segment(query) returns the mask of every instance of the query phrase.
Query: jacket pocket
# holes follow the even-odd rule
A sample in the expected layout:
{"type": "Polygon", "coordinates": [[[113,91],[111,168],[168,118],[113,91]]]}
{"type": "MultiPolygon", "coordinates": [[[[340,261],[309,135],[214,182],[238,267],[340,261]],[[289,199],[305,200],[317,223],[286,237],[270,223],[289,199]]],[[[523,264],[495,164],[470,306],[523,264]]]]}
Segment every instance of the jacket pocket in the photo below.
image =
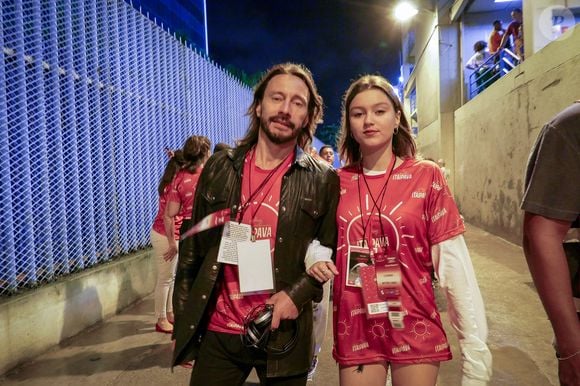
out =
{"type": "Polygon", "coordinates": [[[315,220],[321,217],[324,213],[324,207],[322,202],[318,199],[306,197],[302,197],[300,203],[300,208],[302,212],[307,214],[310,217],[315,220]]]}
{"type": "Polygon", "coordinates": [[[217,191],[207,190],[201,193],[201,197],[208,208],[218,210],[216,209],[221,209],[224,207],[227,200],[227,194],[223,191],[217,191]]]}
{"type": "Polygon", "coordinates": [[[325,206],[323,202],[321,202],[319,198],[311,197],[301,197],[299,205],[298,221],[295,222],[295,234],[307,235],[312,238],[319,220],[325,213],[325,206]]]}

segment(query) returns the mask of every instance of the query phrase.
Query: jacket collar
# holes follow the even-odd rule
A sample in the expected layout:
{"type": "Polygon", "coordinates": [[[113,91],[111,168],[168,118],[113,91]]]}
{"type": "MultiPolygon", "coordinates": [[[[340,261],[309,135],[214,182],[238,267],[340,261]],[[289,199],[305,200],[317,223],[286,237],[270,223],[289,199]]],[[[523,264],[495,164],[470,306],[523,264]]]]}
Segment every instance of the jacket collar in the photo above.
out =
{"type": "MultiPolygon", "coordinates": [[[[227,150],[227,154],[229,159],[233,162],[233,166],[236,171],[241,172],[246,154],[253,146],[241,146],[236,148],[227,150]]],[[[293,166],[295,165],[303,168],[310,171],[314,170],[312,163],[309,160],[309,155],[300,147],[296,145],[295,157],[293,162],[293,166]]]]}

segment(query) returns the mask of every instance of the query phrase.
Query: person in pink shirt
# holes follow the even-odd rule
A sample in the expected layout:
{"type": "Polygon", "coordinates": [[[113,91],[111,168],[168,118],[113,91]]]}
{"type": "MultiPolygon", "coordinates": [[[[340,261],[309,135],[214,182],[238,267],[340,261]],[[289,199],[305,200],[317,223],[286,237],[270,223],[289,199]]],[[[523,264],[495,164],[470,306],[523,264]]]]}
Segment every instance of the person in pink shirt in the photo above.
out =
{"type": "MultiPolygon", "coordinates": [[[[183,164],[183,154],[181,150],[169,153],[170,157],[158,186],[159,201],[157,213],[154,220],[150,234],[151,241],[158,268],[157,280],[155,290],[155,313],[157,320],[156,327],[156,331],[170,333],[172,329],[173,314],[172,309],[172,295],[173,279],[172,272],[173,266],[172,257],[168,260],[163,257],[168,248],[167,240],[165,234],[164,215],[167,202],[167,197],[169,193],[173,179],[183,164]]],[[[173,220],[174,222],[173,227],[174,231],[171,236],[175,240],[179,240],[179,230],[182,221],[180,217],[176,216],[173,220]]]]}
{"type": "MultiPolygon", "coordinates": [[[[182,216],[184,224],[191,220],[194,198],[198,180],[205,161],[209,158],[211,145],[210,141],[207,137],[195,135],[188,138],[184,144],[183,151],[184,165],[174,178],[172,182],[170,191],[168,195],[168,203],[166,207],[164,215],[165,231],[169,247],[165,254],[165,258],[170,258],[176,256],[178,252],[178,242],[170,236],[174,233],[173,225],[174,223],[173,219],[182,216]]],[[[175,274],[175,265],[173,271],[175,274]]]]}
{"type": "Polygon", "coordinates": [[[173,333],[173,325],[174,317],[172,303],[173,292],[178,250],[178,241],[180,237],[180,230],[183,222],[191,218],[192,206],[200,168],[208,156],[210,145],[208,138],[200,136],[192,136],[186,140],[182,150],[167,153],[171,156],[159,186],[159,209],[151,231],[151,240],[157,260],[157,280],[155,294],[156,331],[169,334],[173,333]]]}
{"type": "Polygon", "coordinates": [[[317,261],[307,272],[322,282],[333,278],[334,342],[333,357],[339,363],[340,385],[385,385],[390,368],[393,385],[435,386],[440,362],[451,359],[451,353],[435,300],[431,279],[433,271],[437,274],[441,289],[446,292],[451,321],[458,335],[463,359],[462,385],[486,385],[491,375],[491,354],[486,344],[487,327],[483,302],[463,236],[464,224],[440,168],[433,162],[423,160],[416,156],[416,145],[401,103],[387,80],[381,76],[366,75],[353,82],[344,97],[339,151],[346,161],[346,166],[339,170],[340,184],[340,199],[336,214],[338,233],[336,261],[317,261]]]}

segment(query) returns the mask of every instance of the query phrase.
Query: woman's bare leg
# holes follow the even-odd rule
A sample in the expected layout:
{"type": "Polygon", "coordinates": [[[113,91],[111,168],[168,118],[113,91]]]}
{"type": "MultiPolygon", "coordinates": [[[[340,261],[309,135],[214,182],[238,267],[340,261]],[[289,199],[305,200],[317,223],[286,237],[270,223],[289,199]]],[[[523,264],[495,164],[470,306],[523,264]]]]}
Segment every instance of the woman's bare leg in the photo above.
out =
{"type": "Polygon", "coordinates": [[[340,386],[358,386],[362,385],[369,386],[385,386],[387,377],[387,363],[385,362],[368,364],[356,366],[340,367],[339,378],[340,376],[340,386]]]}
{"type": "Polygon", "coordinates": [[[431,362],[433,363],[411,364],[397,364],[391,363],[390,365],[392,373],[392,382],[393,386],[404,386],[408,385],[421,386],[435,386],[436,384],[439,368],[439,362],[431,362]]]}

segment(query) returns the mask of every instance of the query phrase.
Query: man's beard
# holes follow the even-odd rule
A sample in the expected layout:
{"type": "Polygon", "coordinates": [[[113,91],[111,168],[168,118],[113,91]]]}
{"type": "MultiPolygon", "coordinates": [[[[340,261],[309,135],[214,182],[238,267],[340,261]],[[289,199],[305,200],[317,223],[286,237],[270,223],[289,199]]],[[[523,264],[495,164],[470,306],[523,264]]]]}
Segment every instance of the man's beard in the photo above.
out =
{"type": "Polygon", "coordinates": [[[269,125],[274,119],[280,117],[275,117],[271,118],[267,121],[261,117],[260,120],[260,126],[263,131],[266,135],[269,140],[273,143],[279,145],[285,144],[289,142],[295,141],[298,137],[301,131],[300,129],[296,129],[292,122],[288,121],[283,121],[290,126],[291,130],[290,134],[286,135],[279,135],[274,133],[270,130],[269,125]]]}

